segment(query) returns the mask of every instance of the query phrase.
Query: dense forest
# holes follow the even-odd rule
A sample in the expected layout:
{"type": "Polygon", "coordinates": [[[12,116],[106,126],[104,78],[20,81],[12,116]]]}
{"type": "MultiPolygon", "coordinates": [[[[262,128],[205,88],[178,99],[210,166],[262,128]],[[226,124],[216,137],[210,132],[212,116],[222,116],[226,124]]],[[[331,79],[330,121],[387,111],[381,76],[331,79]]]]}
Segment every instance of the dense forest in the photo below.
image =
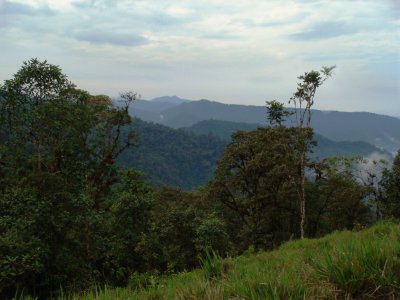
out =
{"type": "MultiPolygon", "coordinates": [[[[213,177],[216,165],[222,154],[225,147],[229,142],[233,133],[238,130],[251,131],[261,126],[256,124],[240,123],[214,120],[202,121],[186,128],[177,129],[150,122],[146,122],[134,117],[131,124],[124,129],[123,134],[133,130],[137,133],[136,146],[126,149],[117,159],[117,164],[122,167],[130,167],[138,169],[142,172],[144,181],[156,186],[167,185],[189,190],[205,184],[213,177]]],[[[316,144],[311,148],[310,157],[323,159],[332,156],[342,156],[349,157],[359,155],[367,157],[372,155],[391,158],[391,154],[368,143],[360,141],[354,141],[336,142],[328,139],[316,133],[314,139],[316,144]]]]}
{"type": "Polygon", "coordinates": [[[135,118],[129,126],[125,129],[125,133],[132,131],[137,132],[137,147],[131,147],[122,153],[117,160],[117,164],[122,167],[131,167],[141,170],[144,174],[143,179],[153,185],[168,185],[188,190],[206,183],[212,177],[216,164],[222,153],[227,142],[215,136],[209,135],[197,135],[193,133],[178,129],[174,129],[157,124],[145,122],[139,119],[135,118]]]}
{"type": "MultiPolygon", "coordinates": [[[[285,241],[293,239],[319,237],[336,230],[364,228],[383,218],[400,219],[400,151],[390,167],[383,162],[366,162],[362,157],[327,157],[320,159],[310,156],[314,142],[310,111],[316,91],[331,74],[332,68],[307,72],[299,77],[300,82],[291,100],[295,104],[302,104],[303,110],[286,111],[282,104],[276,101],[269,101],[265,111],[265,126],[248,131],[236,131],[226,145],[214,136],[204,136],[199,139],[157,127],[156,137],[150,140],[161,150],[146,162],[157,174],[167,160],[181,158],[187,171],[195,173],[199,165],[215,160],[215,151],[222,151],[213,175],[207,183],[191,191],[171,187],[148,184],[142,170],[130,168],[129,156],[142,154],[131,149],[150,137],[139,136],[131,127],[130,107],[136,99],[136,92],[122,93],[117,106],[110,97],[102,95],[95,96],[77,88],[57,66],[34,59],[25,62],[15,75],[0,85],[0,298],[6,299],[22,293],[43,298],[57,296],[61,292],[78,292],[94,286],[124,286],[142,274],[167,275],[194,268],[212,251],[223,257],[239,255],[246,252],[275,248],[285,241]],[[183,150],[170,155],[161,154],[172,138],[183,150]],[[299,114],[297,126],[286,127],[284,121],[292,116],[292,112],[299,114]],[[190,153],[197,157],[191,161],[190,153]]],[[[205,173],[193,175],[192,181],[205,178],[205,173]]],[[[137,120],[132,121],[140,126],[150,126],[137,120]]],[[[170,169],[166,176],[174,177],[174,170],[170,169]]]]}

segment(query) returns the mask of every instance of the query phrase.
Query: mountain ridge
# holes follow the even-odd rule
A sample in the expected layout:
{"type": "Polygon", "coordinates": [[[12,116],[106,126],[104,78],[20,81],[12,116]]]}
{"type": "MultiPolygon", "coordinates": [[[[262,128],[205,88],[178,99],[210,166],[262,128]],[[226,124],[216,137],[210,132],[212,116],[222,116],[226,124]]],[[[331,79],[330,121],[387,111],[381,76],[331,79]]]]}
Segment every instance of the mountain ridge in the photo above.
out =
{"type": "MultiPolygon", "coordinates": [[[[233,122],[250,123],[263,125],[267,123],[267,112],[264,106],[229,104],[214,101],[202,100],[179,103],[170,103],[161,108],[157,102],[140,100],[134,103],[130,112],[132,116],[138,117],[146,121],[154,122],[174,128],[188,127],[200,121],[212,119],[233,122]],[[144,104],[143,102],[148,102],[152,104],[144,104]]],[[[312,125],[316,133],[335,141],[363,141],[374,145],[379,148],[387,150],[393,154],[400,148],[400,119],[395,117],[368,112],[343,112],[332,110],[327,111],[317,110],[312,110],[312,125]]],[[[290,126],[293,123],[286,123],[290,126]]]]}
{"type": "MultiPolygon", "coordinates": [[[[127,134],[130,129],[138,132],[139,146],[128,149],[121,154],[117,161],[120,166],[137,168],[143,172],[145,180],[155,185],[161,185],[165,184],[189,190],[202,185],[212,178],[217,163],[230,139],[227,134],[237,129],[243,129],[242,124],[234,124],[222,121],[215,121],[218,126],[213,126],[213,130],[209,130],[201,132],[189,128],[175,129],[159,124],[145,121],[135,118],[132,123],[123,133],[127,134]],[[215,130],[222,127],[222,125],[229,127],[225,133],[225,138],[218,137],[215,130]]],[[[334,142],[322,137],[317,138],[318,145],[313,150],[313,157],[320,157],[344,155],[344,156],[361,155],[368,156],[377,152],[381,155],[386,155],[375,147],[362,142],[334,142]]],[[[248,125],[245,130],[252,130],[258,124],[248,125]]]]}

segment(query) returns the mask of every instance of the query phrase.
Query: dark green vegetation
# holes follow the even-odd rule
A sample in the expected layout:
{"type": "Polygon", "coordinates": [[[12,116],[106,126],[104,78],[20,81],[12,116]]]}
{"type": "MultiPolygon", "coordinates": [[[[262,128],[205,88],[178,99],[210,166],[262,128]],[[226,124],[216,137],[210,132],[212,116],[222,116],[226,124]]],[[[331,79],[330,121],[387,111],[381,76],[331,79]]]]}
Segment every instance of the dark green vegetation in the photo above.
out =
{"type": "Polygon", "coordinates": [[[133,147],[124,151],[118,159],[119,166],[128,167],[133,167],[141,170],[145,175],[144,179],[153,184],[158,185],[165,184],[189,190],[193,188],[204,184],[211,179],[217,162],[221,155],[227,142],[217,137],[208,135],[198,135],[178,129],[174,129],[157,124],[145,122],[138,119],[134,119],[128,130],[135,130],[139,134],[137,140],[139,147],[133,147]]]}
{"type": "MultiPolygon", "coordinates": [[[[303,240],[290,245],[298,250],[285,250],[286,261],[276,253],[239,258],[236,264],[231,258],[223,261],[213,258],[214,252],[223,258],[236,256],[254,250],[274,249],[287,240],[302,237],[319,237],[335,230],[353,230],[370,225],[383,218],[399,218],[400,152],[396,157],[393,167],[385,168],[380,180],[379,162],[368,166],[359,158],[328,158],[316,160],[304,155],[311,146],[313,132],[311,128],[295,126],[289,127],[278,124],[246,132],[238,130],[224,149],[211,181],[193,192],[169,187],[153,187],[143,182],[140,171],[116,165],[121,155],[139,141],[136,133],[131,131],[129,109],[137,94],[131,92],[121,95],[122,105],[117,106],[106,96],[93,96],[70,83],[59,67],[32,59],[0,87],[0,298],[7,299],[22,294],[42,298],[58,297],[61,290],[69,295],[98,286],[145,288],[169,276],[178,280],[181,288],[178,292],[171,286],[171,292],[183,298],[217,298],[221,295],[256,297],[301,297],[305,296],[304,277],[310,275],[310,283],[325,283],[329,291],[361,297],[365,295],[393,295],[398,292],[398,259],[391,254],[398,253],[398,244],[387,240],[398,240],[398,226],[391,224],[381,224],[358,243],[345,241],[336,254],[328,239],[310,243],[316,248],[311,250],[303,240]],[[190,274],[174,275],[179,272],[195,268],[202,265],[204,270],[192,273],[207,275],[203,281],[190,274]],[[267,282],[269,274],[262,266],[278,270],[281,274],[267,282]],[[265,285],[249,280],[251,275],[265,279],[265,285]],[[200,285],[191,287],[187,284],[196,279],[200,285]],[[268,258],[261,264],[258,257],[264,255],[268,258]],[[351,250],[355,257],[341,255],[351,250]],[[371,261],[371,268],[360,272],[371,261]],[[309,266],[315,271],[303,273],[309,266]],[[226,280],[228,285],[214,284],[226,280]],[[305,203],[307,210],[301,208],[300,202],[305,203]],[[357,267],[358,273],[348,270],[357,267]],[[300,191],[304,191],[304,197],[299,197],[300,191]]],[[[198,139],[182,131],[167,132],[159,126],[154,136],[167,135],[166,139],[192,141],[189,150],[216,138],[198,139]]],[[[198,149],[198,157],[213,157],[214,147],[198,149]]],[[[149,298],[156,298],[164,290],[159,286],[146,292],[149,298]]],[[[199,163],[186,161],[194,169],[199,163]]],[[[313,289],[307,295],[321,295],[313,289]]],[[[132,120],[145,128],[150,125],[132,120]]],[[[161,163],[166,157],[155,161],[161,163]]]]}
{"type": "Polygon", "coordinates": [[[127,288],[85,293],[81,295],[76,295],[74,299],[186,299],[346,299],[398,299],[400,292],[400,260],[398,256],[400,249],[400,225],[391,223],[380,223],[365,231],[359,232],[337,232],[320,239],[287,242],[276,251],[255,253],[249,252],[239,257],[223,259],[210,254],[203,262],[200,269],[170,277],[133,276],[127,288]]]}
{"type": "MultiPolygon", "coordinates": [[[[136,141],[138,146],[129,148],[118,157],[117,162],[120,166],[137,168],[145,174],[144,180],[154,185],[168,185],[182,188],[188,190],[207,183],[212,178],[217,162],[220,158],[225,147],[229,142],[233,133],[238,130],[249,131],[261,126],[254,124],[212,120],[202,121],[186,128],[180,129],[175,129],[135,118],[126,131],[132,130],[138,133],[136,141]]],[[[392,155],[364,142],[335,142],[316,134],[314,138],[318,144],[312,148],[311,157],[325,158],[331,156],[344,156],[348,157],[357,155],[368,156],[372,154],[380,154],[388,158],[392,155]]]]}

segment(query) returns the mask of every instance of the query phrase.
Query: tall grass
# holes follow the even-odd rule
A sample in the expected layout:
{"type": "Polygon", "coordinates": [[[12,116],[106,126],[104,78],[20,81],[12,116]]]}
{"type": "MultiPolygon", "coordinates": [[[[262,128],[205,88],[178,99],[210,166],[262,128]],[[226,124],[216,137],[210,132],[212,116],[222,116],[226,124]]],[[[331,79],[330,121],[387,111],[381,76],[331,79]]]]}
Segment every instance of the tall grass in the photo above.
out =
{"type": "Polygon", "coordinates": [[[389,298],[392,296],[399,296],[400,288],[400,236],[399,232],[391,232],[390,224],[380,224],[379,226],[372,229],[373,235],[371,232],[361,233],[357,236],[348,234],[347,239],[342,242],[337,244],[331,251],[325,251],[319,256],[312,263],[319,277],[323,280],[331,283],[337,287],[339,291],[347,297],[356,298],[366,297],[377,298],[389,298]]]}
{"type": "Polygon", "coordinates": [[[146,279],[136,278],[137,283],[123,289],[108,289],[96,290],[73,296],[72,299],[102,300],[117,299],[186,299],[190,300],[201,299],[302,299],[400,299],[400,225],[390,222],[382,222],[363,232],[336,232],[321,239],[292,241],[282,245],[277,251],[263,252],[232,258],[221,259],[217,255],[210,253],[202,260],[202,268],[154,280],[149,283],[146,279]]]}

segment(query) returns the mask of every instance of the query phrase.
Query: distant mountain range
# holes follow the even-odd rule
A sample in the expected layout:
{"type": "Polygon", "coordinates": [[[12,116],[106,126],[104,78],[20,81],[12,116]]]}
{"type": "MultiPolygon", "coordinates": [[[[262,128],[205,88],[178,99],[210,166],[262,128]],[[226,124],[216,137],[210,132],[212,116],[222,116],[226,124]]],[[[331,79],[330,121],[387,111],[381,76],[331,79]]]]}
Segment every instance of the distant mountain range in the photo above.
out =
{"type": "MultiPolygon", "coordinates": [[[[154,99],[150,101],[144,100],[138,100],[132,105],[130,113],[134,116],[141,118],[143,120],[157,123],[174,128],[189,127],[201,121],[210,120],[216,120],[263,125],[267,124],[266,115],[266,108],[263,106],[254,106],[225,104],[213,101],[206,100],[192,101],[174,96],[172,97],[162,97],[154,99]]],[[[371,113],[363,112],[345,112],[313,110],[312,125],[316,133],[334,141],[357,141],[369,143],[381,149],[394,153],[400,148],[400,119],[393,117],[371,113]]]]}

